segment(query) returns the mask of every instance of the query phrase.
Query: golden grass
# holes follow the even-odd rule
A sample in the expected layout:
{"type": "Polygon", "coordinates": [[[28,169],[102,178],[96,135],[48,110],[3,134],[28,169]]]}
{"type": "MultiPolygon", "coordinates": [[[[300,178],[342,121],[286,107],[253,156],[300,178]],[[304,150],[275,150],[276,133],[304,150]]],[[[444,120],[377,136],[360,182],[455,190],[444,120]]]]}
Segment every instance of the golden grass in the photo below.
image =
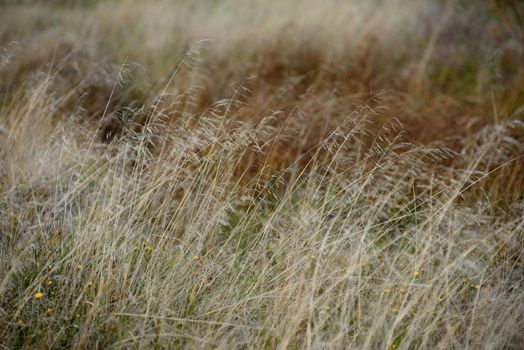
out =
{"type": "Polygon", "coordinates": [[[522,121],[522,47],[512,29],[513,7],[500,22],[493,7],[431,1],[222,1],[183,2],[126,0],[121,2],[37,3],[5,6],[0,17],[0,42],[4,48],[0,69],[0,341],[6,348],[111,348],[378,349],[516,349],[524,347],[524,246],[524,125],[522,121]]]}

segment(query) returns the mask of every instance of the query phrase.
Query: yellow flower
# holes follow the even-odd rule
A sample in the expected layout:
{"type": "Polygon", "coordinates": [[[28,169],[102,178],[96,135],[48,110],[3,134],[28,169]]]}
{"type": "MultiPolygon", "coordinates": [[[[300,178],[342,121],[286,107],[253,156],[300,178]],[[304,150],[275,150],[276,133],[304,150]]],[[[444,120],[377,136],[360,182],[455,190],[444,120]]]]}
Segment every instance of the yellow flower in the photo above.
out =
{"type": "Polygon", "coordinates": [[[399,290],[399,292],[403,294],[404,293],[407,291],[405,289],[401,287],[399,290]]]}
{"type": "Polygon", "coordinates": [[[417,278],[415,277],[417,277],[421,274],[420,273],[419,271],[415,271],[412,273],[413,277],[417,278]]]}
{"type": "Polygon", "coordinates": [[[481,288],[481,285],[480,284],[476,284],[474,287],[474,288],[479,289],[481,288]]]}
{"type": "Polygon", "coordinates": [[[46,284],[49,286],[50,286],[54,283],[53,282],[52,280],[48,280],[46,284]]]}
{"type": "Polygon", "coordinates": [[[134,247],[134,251],[137,251],[138,250],[138,246],[136,244],[134,247]]]}
{"type": "Polygon", "coordinates": [[[47,311],[48,314],[52,314],[53,310],[52,308],[48,308],[47,311]]]}
{"type": "Polygon", "coordinates": [[[80,319],[80,314],[77,313],[76,316],[77,319],[80,319]]]}
{"type": "Polygon", "coordinates": [[[154,248],[150,245],[149,244],[146,248],[147,251],[151,252],[153,249],[154,248]]]}
{"type": "Polygon", "coordinates": [[[82,269],[82,265],[81,264],[77,264],[76,267],[77,270],[81,270],[82,269]]]}
{"type": "Polygon", "coordinates": [[[395,343],[397,342],[393,342],[391,345],[391,349],[395,349],[399,346],[395,343]]]}
{"type": "Polygon", "coordinates": [[[398,308],[396,307],[392,307],[392,311],[393,313],[397,313],[398,312],[398,308]]]}
{"type": "Polygon", "coordinates": [[[24,321],[23,320],[19,320],[17,321],[18,325],[24,325],[24,321]]]}
{"type": "Polygon", "coordinates": [[[93,286],[94,282],[92,281],[88,281],[87,286],[89,287],[93,286]]]}
{"type": "Polygon", "coordinates": [[[41,299],[44,295],[43,293],[39,292],[38,292],[34,294],[34,298],[37,299],[41,299]]]}
{"type": "Polygon", "coordinates": [[[193,260],[198,261],[202,258],[198,255],[194,255],[193,258],[193,260]]]}

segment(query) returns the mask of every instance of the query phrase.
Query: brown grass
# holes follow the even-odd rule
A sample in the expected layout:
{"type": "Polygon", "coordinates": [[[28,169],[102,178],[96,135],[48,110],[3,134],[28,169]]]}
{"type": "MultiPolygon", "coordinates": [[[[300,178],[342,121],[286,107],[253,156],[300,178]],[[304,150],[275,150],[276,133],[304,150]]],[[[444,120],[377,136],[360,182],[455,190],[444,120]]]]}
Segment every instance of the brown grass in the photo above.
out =
{"type": "Polygon", "coordinates": [[[516,349],[524,347],[523,239],[524,201],[523,47],[517,29],[522,8],[515,2],[471,5],[461,1],[398,0],[386,1],[204,1],[188,2],[125,0],[118,2],[91,1],[3,3],[0,9],[0,246],[0,343],[7,348],[249,348],[516,349]]]}

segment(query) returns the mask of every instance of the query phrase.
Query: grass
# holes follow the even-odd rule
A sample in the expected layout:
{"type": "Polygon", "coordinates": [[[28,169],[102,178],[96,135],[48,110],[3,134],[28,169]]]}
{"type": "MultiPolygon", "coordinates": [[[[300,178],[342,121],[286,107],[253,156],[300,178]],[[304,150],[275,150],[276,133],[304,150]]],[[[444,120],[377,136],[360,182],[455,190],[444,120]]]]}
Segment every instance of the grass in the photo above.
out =
{"type": "Polygon", "coordinates": [[[184,2],[126,0],[119,2],[102,1],[5,4],[0,17],[0,42],[4,48],[0,70],[0,342],[6,348],[141,348],[348,349],[518,349],[524,347],[524,259],[523,95],[522,44],[516,32],[520,7],[514,2],[472,7],[459,1],[346,2],[328,1],[241,2],[237,0],[184,2]]]}

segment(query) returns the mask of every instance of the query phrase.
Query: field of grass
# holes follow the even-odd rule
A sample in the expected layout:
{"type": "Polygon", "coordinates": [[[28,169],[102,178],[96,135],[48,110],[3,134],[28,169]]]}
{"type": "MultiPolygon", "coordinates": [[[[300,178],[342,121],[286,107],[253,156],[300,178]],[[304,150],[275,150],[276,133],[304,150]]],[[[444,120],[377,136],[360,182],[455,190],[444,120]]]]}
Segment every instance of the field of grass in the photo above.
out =
{"type": "Polygon", "coordinates": [[[403,0],[200,0],[190,1],[4,0],[0,2],[0,348],[5,349],[138,349],[524,349],[524,7],[521,1],[403,0]]]}

